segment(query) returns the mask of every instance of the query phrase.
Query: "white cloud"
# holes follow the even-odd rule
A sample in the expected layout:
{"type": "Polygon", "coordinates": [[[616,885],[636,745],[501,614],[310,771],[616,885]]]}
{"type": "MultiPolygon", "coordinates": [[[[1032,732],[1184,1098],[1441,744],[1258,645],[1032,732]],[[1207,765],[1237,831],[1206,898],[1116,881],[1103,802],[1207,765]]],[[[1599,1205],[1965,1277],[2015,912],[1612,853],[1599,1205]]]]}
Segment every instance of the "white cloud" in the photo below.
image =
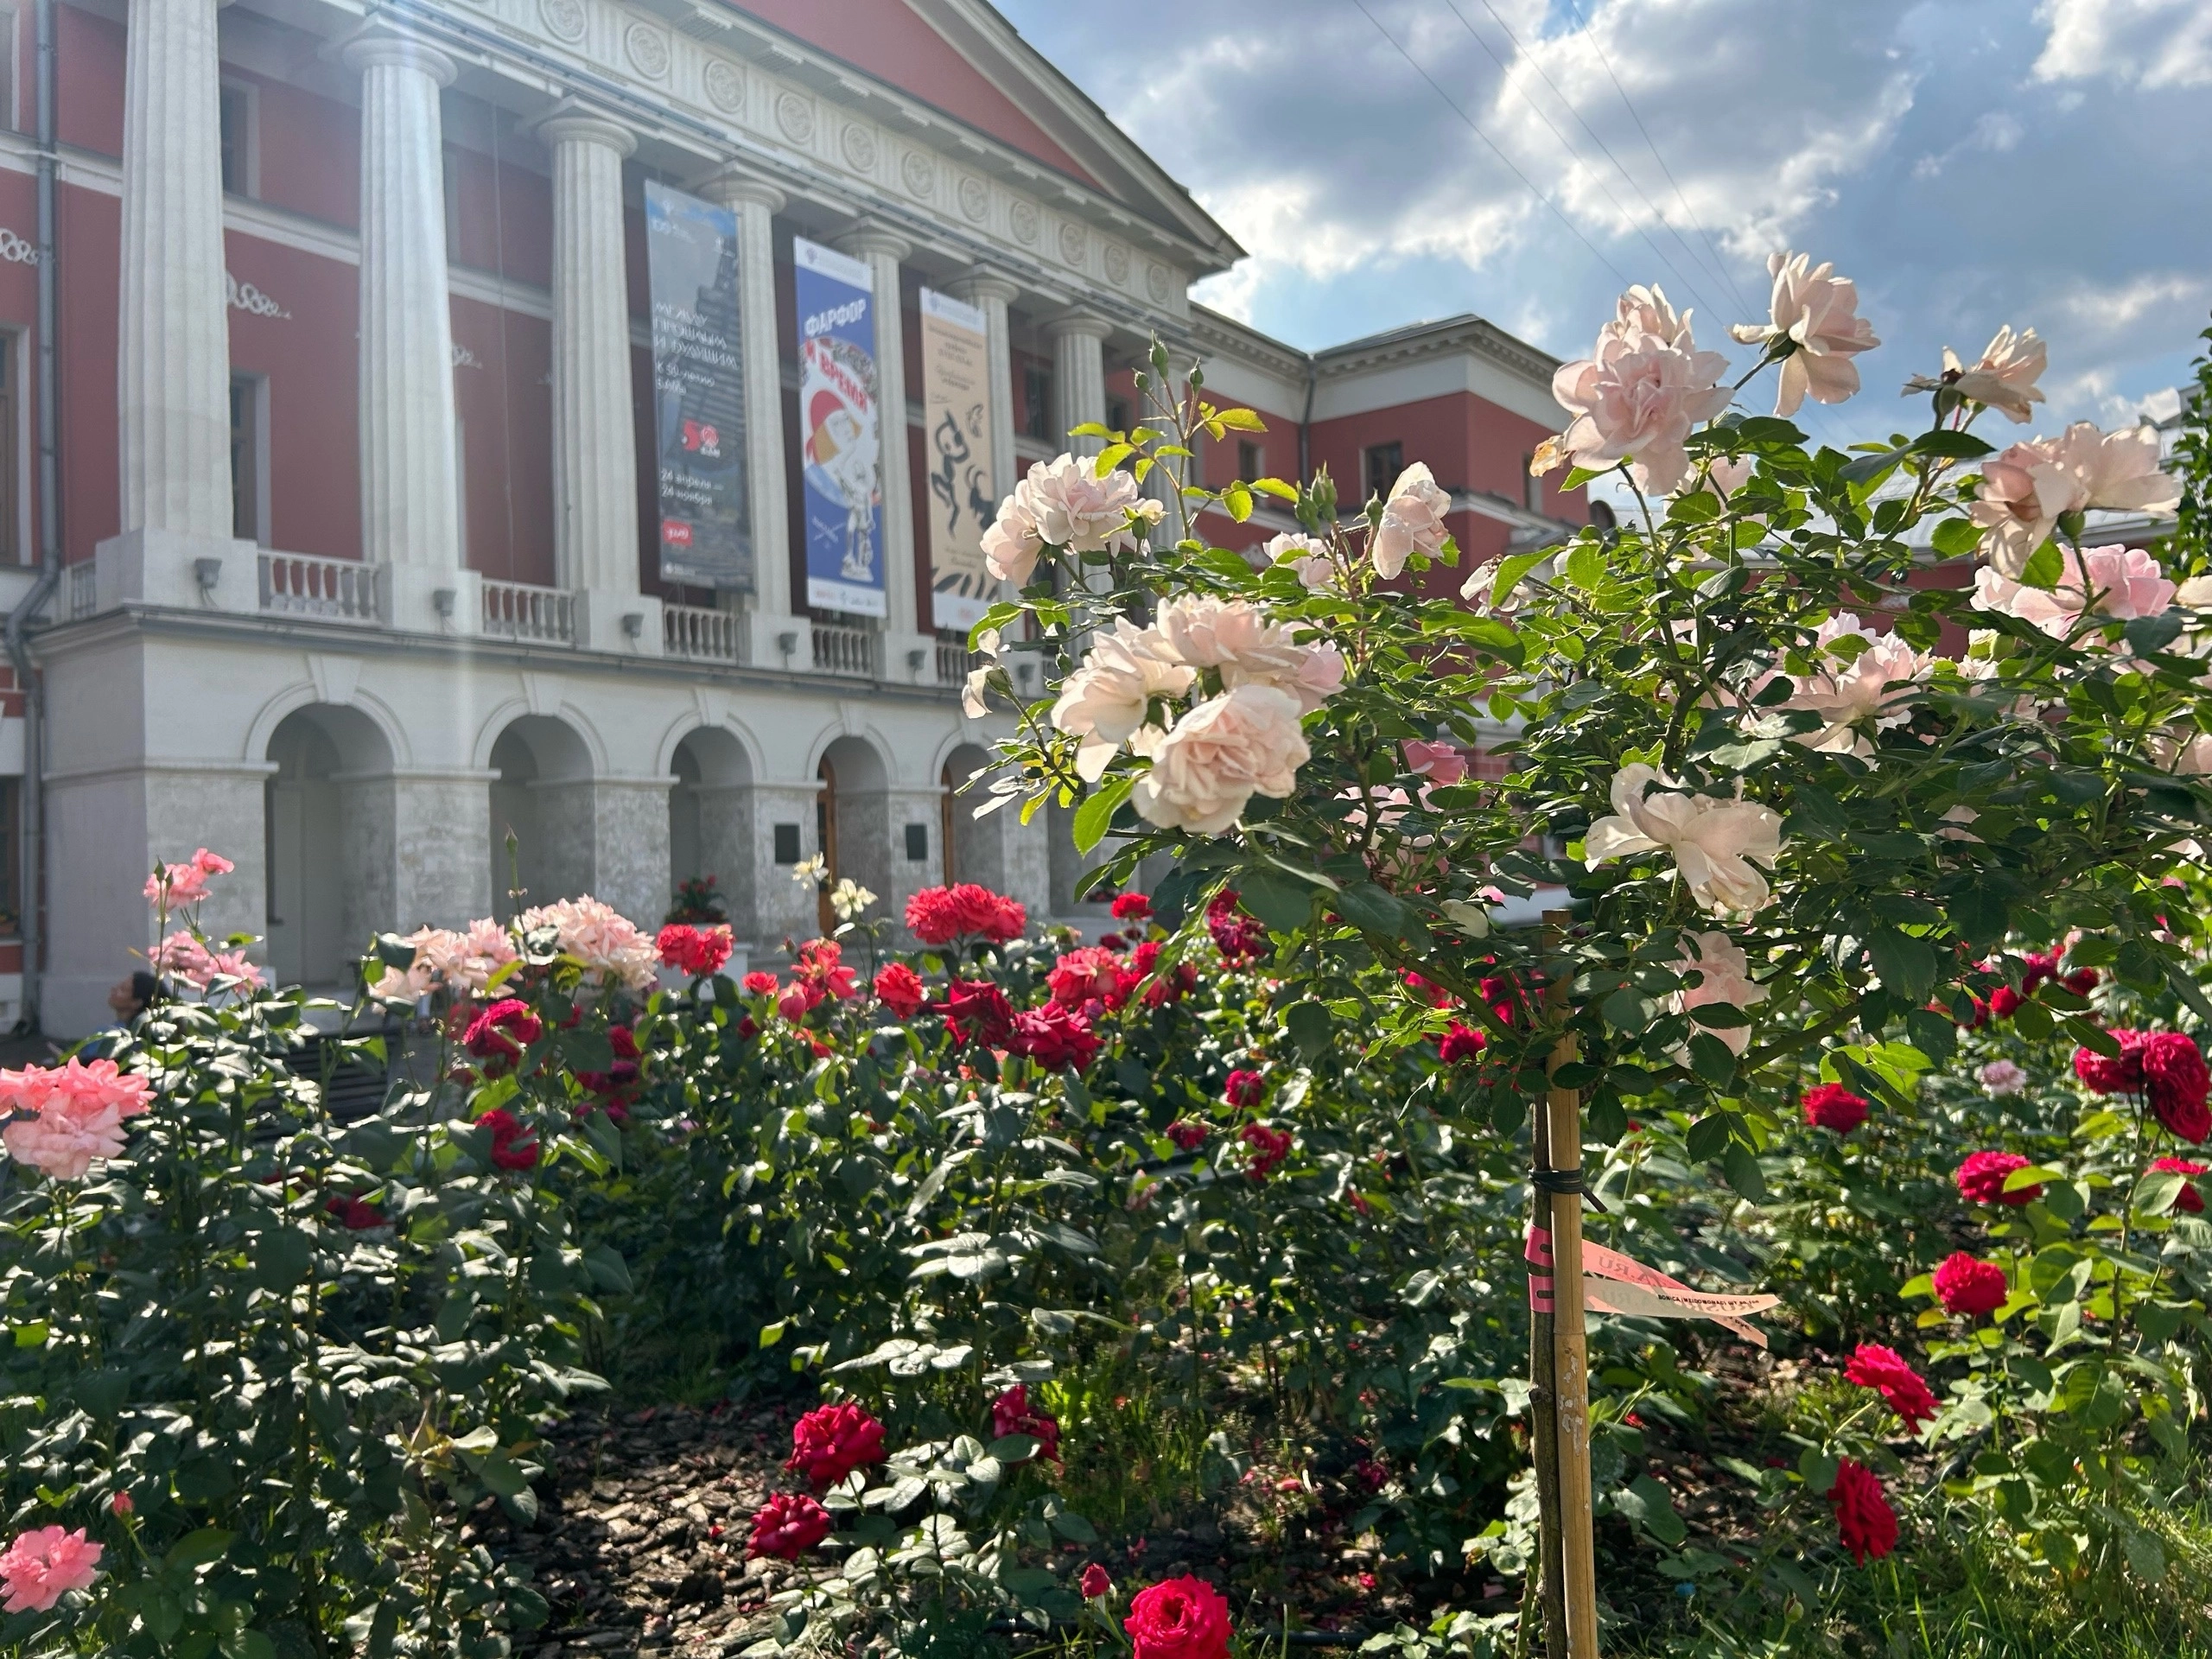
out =
{"type": "Polygon", "coordinates": [[[2037,16],[2050,30],[2032,72],[2040,81],[2106,78],[2150,89],[2180,88],[2212,85],[2212,10],[2201,0],[2044,0],[2037,16]]]}

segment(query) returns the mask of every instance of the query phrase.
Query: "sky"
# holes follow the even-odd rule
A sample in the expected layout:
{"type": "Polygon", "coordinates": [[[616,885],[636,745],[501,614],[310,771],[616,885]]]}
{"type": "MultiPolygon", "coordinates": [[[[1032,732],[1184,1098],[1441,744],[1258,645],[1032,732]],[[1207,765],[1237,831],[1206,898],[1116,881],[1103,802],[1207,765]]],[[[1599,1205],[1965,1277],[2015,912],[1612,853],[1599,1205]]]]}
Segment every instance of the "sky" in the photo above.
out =
{"type": "Polygon", "coordinates": [[[996,0],[1011,22],[1196,196],[1250,254],[1194,291],[1199,300],[1307,350],[1417,321],[1472,311],[1561,357],[1582,357],[1627,283],[1657,283],[1677,307],[1694,307],[1698,342],[1748,369],[1753,351],[1726,339],[1726,324],[1765,319],[1770,251],[1802,250],[1853,279],[1882,346],[1861,357],[1862,407],[1808,411],[1810,429],[1832,442],[1874,436],[1916,418],[1896,397],[1909,375],[1936,370],[1947,344],[1971,362],[2000,324],[2035,327],[2050,346],[2040,433],[2075,418],[2127,424],[2154,394],[2187,380],[2212,291],[2212,0],[996,0]]]}

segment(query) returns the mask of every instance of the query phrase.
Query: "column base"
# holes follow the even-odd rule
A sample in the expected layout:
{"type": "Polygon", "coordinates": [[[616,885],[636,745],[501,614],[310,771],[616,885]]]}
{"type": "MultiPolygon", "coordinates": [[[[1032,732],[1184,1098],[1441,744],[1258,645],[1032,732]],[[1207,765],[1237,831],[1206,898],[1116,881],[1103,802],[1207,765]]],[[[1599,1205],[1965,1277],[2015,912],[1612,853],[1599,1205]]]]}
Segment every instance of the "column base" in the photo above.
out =
{"type": "Polygon", "coordinates": [[[257,614],[261,608],[259,558],[262,550],[254,543],[232,538],[207,537],[143,528],[105,540],[95,547],[95,586],[98,611],[105,612],[127,602],[257,614]]]}
{"type": "Polygon", "coordinates": [[[579,589],[575,592],[575,642],[577,648],[613,653],[658,658],[664,654],[663,603],[658,597],[594,589],[579,589]]]}
{"type": "Polygon", "coordinates": [[[750,650],[748,660],[753,667],[804,672],[810,670],[812,662],[811,625],[807,618],[755,610],[747,615],[750,650]]]}
{"type": "Polygon", "coordinates": [[[378,618],[385,626],[402,631],[446,635],[474,635],[482,630],[482,575],[469,569],[439,569],[411,565],[384,565],[376,569],[376,593],[378,618]]]}

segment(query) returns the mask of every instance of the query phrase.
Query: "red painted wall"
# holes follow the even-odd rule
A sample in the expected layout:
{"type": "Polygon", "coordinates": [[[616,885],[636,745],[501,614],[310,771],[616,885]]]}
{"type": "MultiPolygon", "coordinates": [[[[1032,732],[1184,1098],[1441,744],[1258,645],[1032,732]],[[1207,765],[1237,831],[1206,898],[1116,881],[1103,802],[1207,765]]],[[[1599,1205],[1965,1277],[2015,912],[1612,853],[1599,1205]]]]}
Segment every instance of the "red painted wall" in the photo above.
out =
{"type": "Polygon", "coordinates": [[[120,156],[124,132],[124,34],[123,25],[69,5],[58,5],[55,13],[56,131],[60,143],[115,157],[120,156]]]}
{"type": "Polygon", "coordinates": [[[551,270],[551,193],[550,178],[503,155],[497,158],[474,149],[449,144],[457,236],[448,255],[452,262],[540,288],[550,288],[551,270]]]}
{"type": "Polygon", "coordinates": [[[118,350],[121,207],[117,197],[65,184],[57,192],[57,266],[60,275],[57,346],[63,382],[60,413],[65,556],[70,562],[91,558],[97,543],[118,532],[118,350]]]}
{"type": "Polygon", "coordinates": [[[464,488],[468,566],[494,579],[550,585],[555,578],[551,481],[550,325],[544,320],[458,296],[451,302],[454,344],[474,358],[454,369],[457,413],[462,425],[467,470],[464,488]]]}
{"type": "Polygon", "coordinates": [[[760,17],[1001,140],[1049,166],[1095,186],[1096,181],[1012,100],[905,4],[886,4],[883,0],[744,0],[732,8],[760,17]]]}
{"type": "MultiPolygon", "coordinates": [[[[256,104],[257,200],[349,229],[359,226],[360,113],[354,107],[226,65],[222,78],[253,87],[256,104]]],[[[302,35],[302,46],[313,47],[312,38],[302,35]]]]}

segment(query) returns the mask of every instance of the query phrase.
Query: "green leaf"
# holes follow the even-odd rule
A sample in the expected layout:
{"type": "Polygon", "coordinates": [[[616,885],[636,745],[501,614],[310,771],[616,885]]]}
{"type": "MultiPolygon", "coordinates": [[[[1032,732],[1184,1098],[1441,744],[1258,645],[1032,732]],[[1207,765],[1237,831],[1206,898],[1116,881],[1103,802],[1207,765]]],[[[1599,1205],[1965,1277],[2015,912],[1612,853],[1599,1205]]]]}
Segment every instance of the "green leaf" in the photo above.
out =
{"type": "Polygon", "coordinates": [[[1332,1017],[1326,1005],[1316,1001],[1302,1001],[1292,1004],[1284,1014],[1284,1025],[1294,1044],[1309,1062],[1319,1062],[1328,1053],[1332,1040],[1332,1017]]]}
{"type": "Polygon", "coordinates": [[[1730,1186],[1750,1203],[1761,1204],[1767,1201],[1769,1193],[1759,1163],[1755,1154],[1740,1142],[1731,1141],[1723,1155],[1724,1173],[1730,1186]]]}
{"type": "Polygon", "coordinates": [[[1963,518],[1948,518],[1937,522],[1931,533],[1931,543],[1936,552],[1947,557],[1961,557],[1970,554],[1978,547],[1982,531],[1970,519],[1963,518]]]}
{"type": "Polygon", "coordinates": [[[1223,493],[1222,499],[1225,509],[1235,522],[1243,523],[1249,518],[1254,505],[1250,490],[1240,481],[1232,483],[1223,493]]]}
{"type": "Polygon", "coordinates": [[[1605,584],[1607,575],[1605,556],[1598,544],[1589,541],[1579,541],[1570,550],[1564,563],[1564,570],[1569,582],[1586,592],[1594,592],[1605,584]]]}
{"type": "Polygon", "coordinates": [[[1716,1089],[1726,1089],[1734,1081],[1736,1065],[1735,1056],[1721,1039],[1701,1031],[1691,1034],[1688,1045],[1692,1071],[1701,1079],[1716,1089]]]}
{"type": "Polygon", "coordinates": [[[2018,578],[2024,586],[2045,591],[2055,589],[2064,571],[2063,557],[2055,542],[2045,541],[2031,556],[2018,578]]]}
{"type": "Polygon", "coordinates": [[[1072,828],[1073,841],[1078,852],[1088,853],[1096,847],[1104,836],[1115,814],[1129,798],[1135,780],[1134,774],[1123,773],[1104,779],[1087,796],[1074,815],[1072,828]]]}
{"type": "Polygon", "coordinates": [[[1874,969],[1885,988],[1915,1001],[1925,997],[1934,989],[1938,963],[1934,951],[1925,940],[1885,928],[1872,934],[1866,942],[1874,969]]]}
{"type": "Polygon", "coordinates": [[[1509,556],[1499,562],[1490,587],[1491,606],[1495,608],[1509,601],[1513,593],[1529,571],[1549,556],[1548,550],[1509,556]]]}
{"type": "Polygon", "coordinates": [[[1363,930],[1403,940],[1426,938],[1426,931],[1418,915],[1395,895],[1376,886],[1361,881],[1347,884],[1334,896],[1333,906],[1346,920],[1363,930]]]}
{"type": "Polygon", "coordinates": [[[786,1321],[778,1321],[761,1327],[756,1343],[757,1347],[765,1351],[779,1344],[786,1332],[786,1321]]]}
{"type": "Polygon", "coordinates": [[[1215,410],[1214,419],[1226,429],[1263,433],[1268,429],[1262,417],[1249,408],[1237,407],[1215,410]]]}
{"type": "Polygon", "coordinates": [[[1637,1476],[1629,1485],[1614,1493],[1616,1505],[1662,1543],[1670,1548],[1680,1546],[1687,1537],[1687,1526],[1675,1509],[1668,1489],[1647,1472],[1637,1476]]]}
{"type": "Polygon", "coordinates": [[[189,1573],[219,1559],[228,1551],[236,1535],[233,1532],[217,1529],[204,1529],[188,1535],[171,1547],[164,1559],[162,1570],[171,1574],[189,1573]]]}
{"type": "Polygon", "coordinates": [[[288,1227],[276,1227],[264,1231],[255,1239],[251,1253],[255,1279],[265,1287],[279,1291],[289,1290],[306,1277],[313,1261],[314,1240],[302,1230],[288,1227]]]}
{"type": "Polygon", "coordinates": [[[1298,492],[1295,486],[1281,480],[1271,477],[1249,480],[1249,486],[1253,490],[1293,503],[1299,499],[1298,492]]]}
{"type": "Polygon", "coordinates": [[[1974,434],[1956,429],[1936,428],[1915,437],[1910,447],[1914,453],[1940,458],[1966,460],[1976,459],[1993,453],[1993,446],[1974,434]]]}
{"type": "Polygon", "coordinates": [[[1947,918],[1953,930],[1973,948],[1982,950],[2001,943],[2009,927],[2009,907],[2005,894],[1989,883],[1968,887],[1952,895],[1947,907],[1947,918]]]}

